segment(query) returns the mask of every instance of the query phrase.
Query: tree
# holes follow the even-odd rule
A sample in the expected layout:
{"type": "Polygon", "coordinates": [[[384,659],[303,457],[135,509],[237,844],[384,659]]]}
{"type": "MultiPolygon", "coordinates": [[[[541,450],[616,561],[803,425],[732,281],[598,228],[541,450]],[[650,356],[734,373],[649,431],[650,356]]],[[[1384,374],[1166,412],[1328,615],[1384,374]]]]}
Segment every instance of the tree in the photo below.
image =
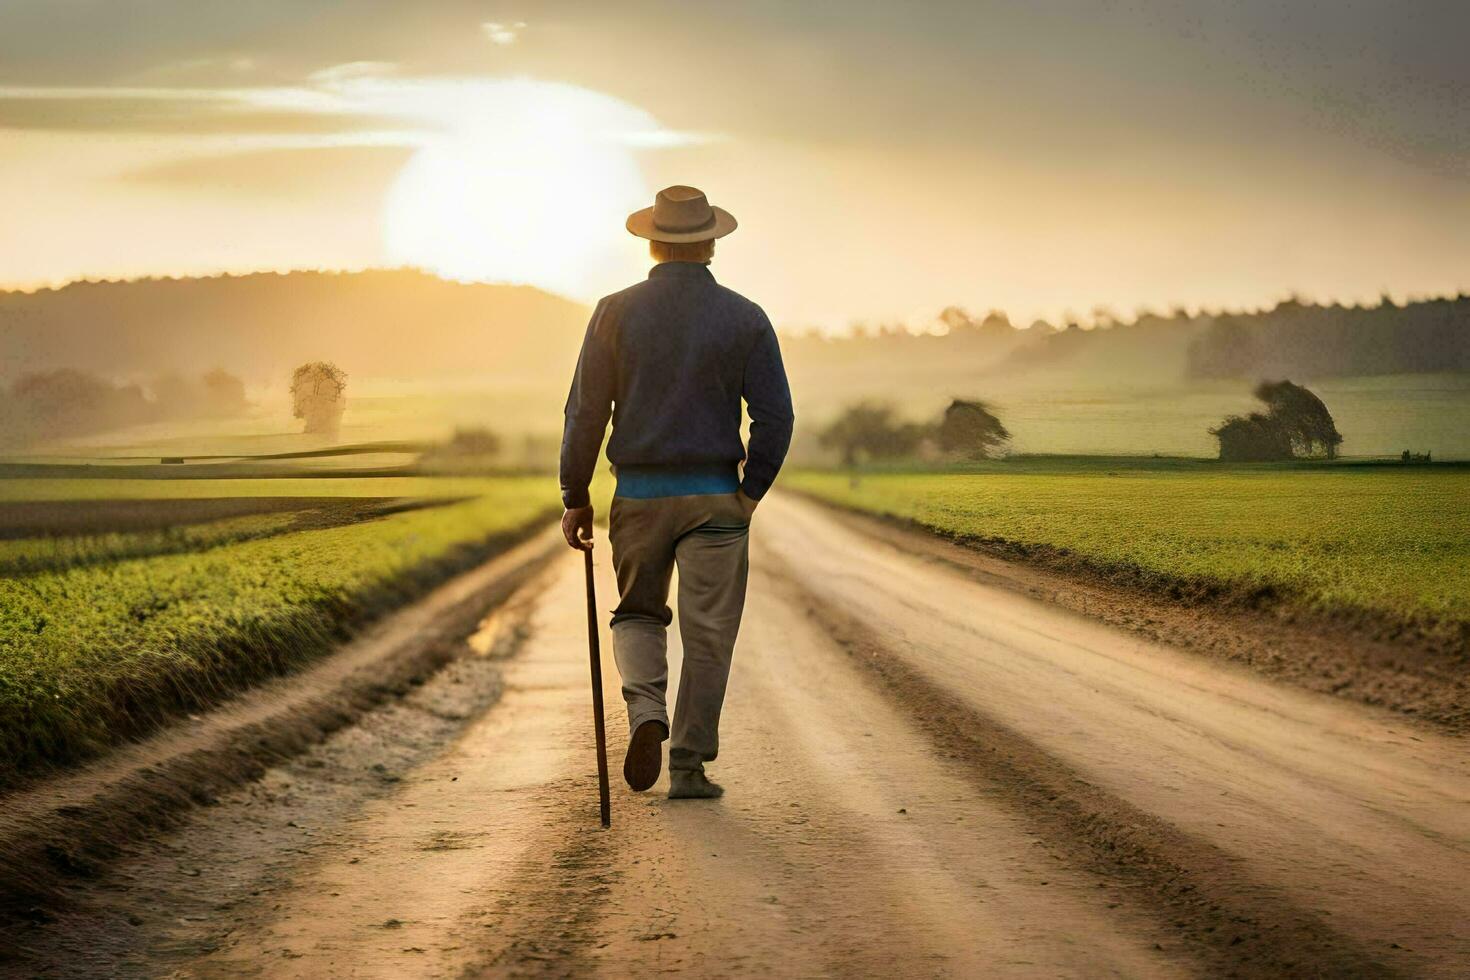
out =
{"type": "Polygon", "coordinates": [[[213,416],[228,417],[242,414],[248,406],[243,380],[219,368],[215,368],[204,375],[201,380],[203,408],[206,413],[213,416]]]}
{"type": "Polygon", "coordinates": [[[971,459],[987,459],[1010,439],[1009,432],[983,401],[955,399],[946,409],[938,428],[938,442],[941,449],[971,459]]]}
{"type": "Polygon", "coordinates": [[[1214,378],[1236,378],[1248,376],[1258,370],[1263,354],[1256,326],[1232,315],[1223,315],[1216,318],[1200,333],[1190,341],[1187,351],[1187,372],[1191,377],[1214,378]]]}
{"type": "Polygon", "coordinates": [[[1219,442],[1219,459],[1238,462],[1265,462],[1292,459],[1292,448],[1290,439],[1282,428],[1270,417],[1261,413],[1252,413],[1247,416],[1230,416],[1219,426],[1210,430],[1219,442]]]}
{"type": "Polygon", "coordinates": [[[845,466],[853,466],[862,458],[895,458],[912,454],[930,431],[928,426],[896,421],[893,406],[867,401],[851,405],[832,423],[818,435],[822,447],[838,450],[845,466]]]}
{"type": "Polygon", "coordinates": [[[172,372],[161,376],[153,381],[150,386],[153,399],[162,416],[172,418],[188,417],[196,414],[200,400],[197,386],[179,373],[172,372]]]}
{"type": "Polygon", "coordinates": [[[304,419],[306,433],[334,434],[338,431],[345,406],[345,393],[346,373],[331,362],[318,361],[301,365],[293,373],[290,389],[293,402],[293,417],[304,419]]]}
{"type": "Polygon", "coordinates": [[[190,378],[173,372],[157,377],[150,386],[158,417],[168,419],[233,417],[242,414],[248,406],[243,381],[221,369],[216,368],[200,377],[190,378]]]}
{"type": "Polygon", "coordinates": [[[501,447],[501,440],[497,433],[485,427],[456,427],[450,440],[445,444],[443,452],[447,455],[464,456],[493,456],[499,454],[501,447]]]}
{"type": "Polygon", "coordinates": [[[1254,391],[1254,395],[1268,406],[1270,416],[1276,420],[1290,440],[1294,455],[1336,457],[1338,447],[1343,440],[1330,413],[1320,398],[1304,387],[1283,380],[1278,382],[1261,382],[1254,391]]]}
{"type": "Polygon", "coordinates": [[[25,442],[30,439],[60,437],[94,432],[151,421],[156,411],[137,385],[117,385],[89,373],[69,368],[24,374],[11,385],[9,414],[15,429],[6,433],[7,441],[25,442]]]}
{"type": "Polygon", "coordinates": [[[1219,442],[1219,459],[1252,462],[1287,460],[1301,456],[1322,456],[1334,458],[1343,439],[1324,403],[1314,394],[1305,388],[1284,380],[1277,382],[1262,382],[1254,391],[1255,396],[1267,405],[1268,412],[1229,417],[1219,426],[1209,431],[1219,442]]]}
{"type": "Polygon", "coordinates": [[[968,312],[962,307],[952,305],[943,309],[938,316],[939,320],[946,326],[951,334],[958,334],[975,328],[975,322],[968,312]]]}

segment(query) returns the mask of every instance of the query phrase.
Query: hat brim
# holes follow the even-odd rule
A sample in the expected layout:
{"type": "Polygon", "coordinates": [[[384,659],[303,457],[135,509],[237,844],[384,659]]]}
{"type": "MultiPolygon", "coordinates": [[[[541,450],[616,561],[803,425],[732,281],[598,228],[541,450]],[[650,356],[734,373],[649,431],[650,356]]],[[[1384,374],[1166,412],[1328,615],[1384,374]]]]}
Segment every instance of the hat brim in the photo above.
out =
{"type": "Polygon", "coordinates": [[[677,233],[658,229],[654,224],[652,207],[642,209],[631,214],[626,221],[626,228],[632,234],[643,239],[672,243],[691,243],[721,238],[736,230],[738,225],[734,216],[720,207],[710,206],[715,218],[711,226],[689,232],[677,233]]]}

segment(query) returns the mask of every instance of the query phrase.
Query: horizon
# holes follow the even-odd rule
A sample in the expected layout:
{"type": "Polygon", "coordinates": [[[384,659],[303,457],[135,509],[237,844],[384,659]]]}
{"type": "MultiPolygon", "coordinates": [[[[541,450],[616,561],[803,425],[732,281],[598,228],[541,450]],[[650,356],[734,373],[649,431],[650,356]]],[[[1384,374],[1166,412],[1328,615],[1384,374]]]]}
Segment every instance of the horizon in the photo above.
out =
{"type": "MultiPolygon", "coordinates": [[[[1307,308],[1357,310],[1372,310],[1391,304],[1400,308],[1420,303],[1451,302],[1470,297],[1470,289],[1461,288],[1452,291],[1401,295],[1386,290],[1369,299],[1321,298],[1290,289],[1257,306],[1216,307],[1175,302],[1156,307],[1140,306],[1123,312],[1094,304],[1084,313],[1064,310],[1060,316],[1014,317],[1009,309],[993,306],[937,302],[931,310],[919,311],[907,318],[895,320],[857,318],[831,330],[811,323],[774,322],[779,333],[796,338],[817,334],[828,339],[857,339],[876,336],[895,327],[912,336],[943,336],[950,331],[939,316],[946,309],[957,308],[977,321],[998,315],[1006,319],[1012,330],[1024,331],[1043,323],[1059,332],[1072,325],[1087,331],[1135,325],[1144,318],[1179,319],[1181,312],[1188,319],[1260,316],[1294,301],[1307,308]]],[[[228,270],[198,274],[149,274],[121,277],[84,277],[29,286],[0,284],[0,295],[35,295],[83,285],[126,285],[138,283],[243,279],[258,276],[288,277],[299,274],[346,276],[378,273],[415,274],[450,284],[527,289],[592,310],[593,303],[528,283],[454,278],[417,266],[371,266],[355,268],[307,268],[228,270]]]]}

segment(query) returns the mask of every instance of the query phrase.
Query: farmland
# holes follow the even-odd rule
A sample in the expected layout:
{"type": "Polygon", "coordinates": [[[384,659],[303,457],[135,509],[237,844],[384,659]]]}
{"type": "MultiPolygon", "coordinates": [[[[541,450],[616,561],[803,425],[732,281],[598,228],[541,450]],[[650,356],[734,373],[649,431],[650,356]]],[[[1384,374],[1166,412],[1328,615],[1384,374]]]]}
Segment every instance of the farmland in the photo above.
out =
{"type": "Polygon", "coordinates": [[[980,464],[958,471],[892,471],[861,474],[803,471],[784,478],[785,485],[840,506],[902,519],[973,544],[1142,584],[1178,595],[1259,602],[1280,600],[1321,614],[1405,625],[1461,647],[1470,628],[1470,469],[1456,467],[1407,469],[1390,466],[1229,466],[1201,461],[1056,457],[980,464]]]}
{"type": "Polygon", "coordinates": [[[119,739],[148,731],[179,712],[213,703],[257,679],[289,671],[318,655],[373,615],[406,601],[446,575],[477,561],[548,516],[555,501],[554,486],[544,477],[433,478],[408,476],[363,478],[177,479],[13,479],[0,485],[0,755],[0,784],[44,764],[82,758],[119,739]]]}

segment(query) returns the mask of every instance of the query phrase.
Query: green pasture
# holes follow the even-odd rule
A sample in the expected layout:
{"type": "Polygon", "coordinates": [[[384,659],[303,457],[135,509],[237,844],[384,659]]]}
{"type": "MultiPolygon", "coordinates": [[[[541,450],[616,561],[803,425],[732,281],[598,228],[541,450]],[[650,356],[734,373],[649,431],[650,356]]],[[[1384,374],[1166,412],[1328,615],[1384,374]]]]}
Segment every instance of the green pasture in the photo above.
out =
{"type": "Polygon", "coordinates": [[[782,476],[783,485],[838,505],[912,521],[943,534],[1026,549],[1031,547],[1100,572],[1129,572],[1159,586],[1193,586],[1237,596],[1278,596],[1329,614],[1366,614],[1462,635],[1470,622],[1470,468],[1346,465],[1228,466],[1204,461],[1057,457],[983,464],[963,471],[890,471],[861,474],[803,471],[782,476]]]}

